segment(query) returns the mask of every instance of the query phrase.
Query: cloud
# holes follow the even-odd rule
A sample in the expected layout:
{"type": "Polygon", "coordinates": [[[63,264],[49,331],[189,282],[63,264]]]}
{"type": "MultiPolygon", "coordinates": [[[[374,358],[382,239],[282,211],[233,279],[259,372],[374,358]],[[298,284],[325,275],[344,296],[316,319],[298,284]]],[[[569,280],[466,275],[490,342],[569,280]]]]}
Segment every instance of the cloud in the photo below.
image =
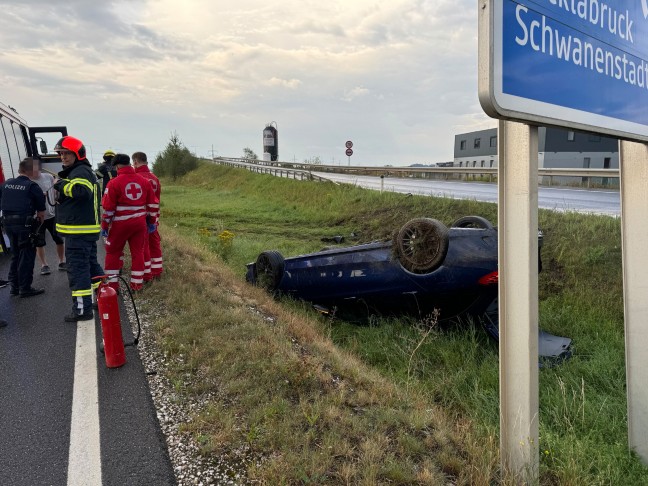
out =
{"type": "Polygon", "coordinates": [[[272,86],[277,86],[284,87],[290,89],[296,89],[302,84],[300,80],[294,78],[289,80],[273,77],[267,81],[267,85],[272,86]]]}
{"type": "Polygon", "coordinates": [[[188,146],[210,148],[213,143],[221,155],[239,155],[243,146],[258,148],[261,129],[268,120],[277,120],[282,150],[298,159],[319,156],[326,161],[339,155],[339,140],[356,134],[360,144],[355,160],[379,164],[384,158],[394,165],[400,155],[404,165],[412,158],[451,158],[456,127],[494,123],[481,112],[476,93],[477,8],[473,0],[367,0],[341,1],[288,0],[271,3],[259,0],[184,0],[148,0],[91,2],[75,0],[53,3],[44,0],[18,1],[2,1],[0,68],[3,96],[0,101],[15,106],[34,124],[41,124],[42,117],[55,123],[83,127],[95,140],[124,138],[124,145],[148,144],[151,154],[162,149],[175,129],[188,146]],[[63,113],[55,100],[77,101],[63,113]]]}
{"type": "Polygon", "coordinates": [[[341,100],[349,102],[352,101],[356,98],[368,95],[370,91],[366,88],[362,87],[356,87],[346,91],[343,96],[341,100]]]}

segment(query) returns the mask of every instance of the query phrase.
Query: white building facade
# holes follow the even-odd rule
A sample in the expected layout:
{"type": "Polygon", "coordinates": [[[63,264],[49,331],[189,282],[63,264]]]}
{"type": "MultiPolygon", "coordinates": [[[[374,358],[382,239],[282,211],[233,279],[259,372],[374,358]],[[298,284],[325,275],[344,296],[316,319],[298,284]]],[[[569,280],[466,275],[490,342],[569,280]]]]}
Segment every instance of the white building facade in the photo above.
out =
{"type": "MultiPolygon", "coordinates": [[[[538,131],[539,161],[539,167],[543,168],[619,168],[618,139],[591,133],[572,131],[560,128],[539,127],[538,131]]],[[[497,167],[498,163],[497,142],[497,128],[483,130],[455,135],[454,156],[453,166],[458,167],[497,167]]]]}

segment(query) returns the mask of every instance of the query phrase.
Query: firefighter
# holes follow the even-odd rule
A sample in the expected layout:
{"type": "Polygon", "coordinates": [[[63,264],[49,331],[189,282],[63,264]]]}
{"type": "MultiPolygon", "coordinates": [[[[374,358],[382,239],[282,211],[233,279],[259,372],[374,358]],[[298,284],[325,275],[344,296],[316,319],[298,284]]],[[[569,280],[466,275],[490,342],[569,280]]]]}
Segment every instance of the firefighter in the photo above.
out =
{"type": "Polygon", "coordinates": [[[65,238],[65,254],[68,270],[68,280],[72,295],[72,313],[64,317],[66,322],[74,322],[93,318],[92,301],[92,290],[100,285],[98,280],[93,282],[93,277],[103,276],[103,270],[97,260],[97,242],[100,231],[100,188],[90,163],[86,157],[86,150],[81,140],[70,136],[65,136],[58,141],[53,150],[60,154],[64,169],[59,173],[54,188],[58,191],[56,215],[56,231],[65,238]]]}
{"type": "Polygon", "coordinates": [[[155,231],[158,209],[158,202],[149,182],[143,177],[135,173],[134,169],[130,164],[130,156],[117,153],[112,161],[117,169],[117,177],[109,181],[102,199],[103,214],[101,225],[101,234],[105,239],[106,256],[105,263],[105,270],[109,285],[117,290],[119,289],[118,275],[121,267],[121,260],[125,244],[128,242],[131,258],[131,269],[130,288],[136,292],[142,289],[145,270],[144,249],[147,232],[155,231]]]}
{"type": "Polygon", "coordinates": [[[115,151],[109,149],[104,152],[103,157],[103,161],[98,167],[95,173],[98,179],[101,179],[102,183],[102,196],[105,192],[105,190],[109,181],[117,175],[117,171],[112,162],[115,155],[115,151]]]}
{"type": "Polygon", "coordinates": [[[29,178],[33,173],[33,168],[36,163],[32,158],[25,158],[19,164],[19,177],[7,180],[0,188],[0,208],[2,212],[3,223],[10,241],[12,257],[8,278],[11,285],[10,293],[22,297],[29,297],[41,294],[45,291],[41,288],[37,289],[32,287],[36,248],[32,239],[38,226],[44,221],[45,213],[45,198],[39,186],[29,178]]]}
{"type": "MultiPolygon", "coordinates": [[[[145,269],[144,282],[149,281],[155,278],[159,278],[163,271],[163,262],[161,246],[161,239],[156,225],[155,231],[148,233],[148,242],[144,245],[145,269]]],[[[131,156],[136,173],[148,179],[157,200],[160,201],[161,185],[159,179],[149,170],[146,153],[141,152],[136,152],[131,156]]],[[[158,207],[158,222],[159,220],[159,205],[158,207]]]]}

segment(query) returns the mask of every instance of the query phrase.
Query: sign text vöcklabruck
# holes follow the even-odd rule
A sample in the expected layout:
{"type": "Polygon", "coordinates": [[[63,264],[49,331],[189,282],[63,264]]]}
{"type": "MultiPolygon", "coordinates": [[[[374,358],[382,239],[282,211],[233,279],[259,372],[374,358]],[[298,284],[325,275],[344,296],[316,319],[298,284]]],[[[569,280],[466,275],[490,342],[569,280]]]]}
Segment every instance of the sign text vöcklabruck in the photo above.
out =
{"type": "MultiPolygon", "coordinates": [[[[519,27],[515,40],[520,46],[528,46],[535,51],[572,63],[577,66],[624,82],[630,85],[648,89],[648,63],[642,59],[632,59],[625,52],[588,40],[587,36],[579,36],[560,28],[560,24],[549,24],[545,15],[539,15],[540,19],[534,19],[537,15],[530,15],[529,9],[523,5],[516,5],[516,20],[519,27]]],[[[631,44],[634,44],[633,28],[634,22],[628,10],[619,12],[612,7],[596,0],[547,0],[551,4],[563,8],[565,12],[572,14],[596,27],[604,30],[631,44]]]]}
{"type": "Polygon", "coordinates": [[[626,9],[620,13],[612,6],[598,0],[548,0],[549,3],[563,9],[566,12],[574,15],[602,29],[608,29],[611,34],[617,35],[622,39],[634,43],[632,33],[632,29],[634,21],[630,19],[630,12],[626,9]]]}

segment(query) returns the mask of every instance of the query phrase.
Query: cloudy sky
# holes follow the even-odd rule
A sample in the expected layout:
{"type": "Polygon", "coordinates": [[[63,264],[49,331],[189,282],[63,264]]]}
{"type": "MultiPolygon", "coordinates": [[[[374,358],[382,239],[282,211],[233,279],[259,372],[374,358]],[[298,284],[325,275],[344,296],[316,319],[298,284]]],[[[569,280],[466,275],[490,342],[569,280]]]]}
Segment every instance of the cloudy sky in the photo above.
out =
{"type": "Polygon", "coordinates": [[[497,126],[482,112],[477,95],[477,3],[473,0],[225,0],[59,0],[0,0],[0,63],[1,103],[13,106],[30,125],[67,125],[71,134],[83,140],[96,163],[107,148],[128,153],[143,149],[152,158],[165,147],[173,133],[196,155],[241,157],[245,146],[262,156],[262,128],[274,121],[279,131],[279,160],[302,161],[318,157],[323,163],[348,164],[343,145],[347,139],[355,142],[351,165],[405,165],[453,160],[454,134],[497,126]]]}

